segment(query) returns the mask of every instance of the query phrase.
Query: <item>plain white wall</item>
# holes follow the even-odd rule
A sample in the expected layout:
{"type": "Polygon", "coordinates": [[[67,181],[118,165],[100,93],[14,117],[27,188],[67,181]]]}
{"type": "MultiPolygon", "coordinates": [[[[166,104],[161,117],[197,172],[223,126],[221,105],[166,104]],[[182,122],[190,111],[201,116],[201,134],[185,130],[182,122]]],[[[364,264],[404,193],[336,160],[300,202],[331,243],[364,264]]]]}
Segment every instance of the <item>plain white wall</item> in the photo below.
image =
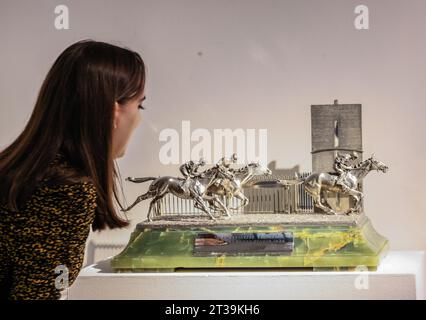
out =
{"type": "MultiPolygon", "coordinates": [[[[330,103],[336,98],[342,103],[361,103],[363,107],[363,139],[365,155],[373,153],[391,168],[386,175],[374,173],[365,179],[365,209],[377,230],[390,239],[392,249],[426,249],[426,151],[425,147],[426,129],[426,21],[424,17],[426,2],[420,0],[352,1],[333,0],[313,1],[227,1],[211,0],[147,1],[52,1],[10,1],[0,0],[0,148],[4,148],[20,133],[29,117],[43,79],[56,57],[73,42],[87,38],[123,45],[140,52],[148,67],[147,101],[142,124],[137,130],[124,157],[119,160],[122,176],[178,175],[177,166],[160,164],[158,158],[160,148],[159,133],[164,128],[180,129],[182,120],[190,120],[192,129],[205,128],[211,131],[216,128],[266,128],[268,132],[268,161],[276,160],[279,167],[288,168],[298,164],[303,172],[311,170],[310,105],[330,103]],[[354,7],[360,4],[367,5],[370,11],[370,30],[356,30],[353,23],[355,18],[354,7]],[[70,16],[70,30],[55,30],[55,7],[61,4],[68,5],[70,16]]],[[[145,218],[148,203],[144,203],[128,214],[133,223],[131,228],[92,234],[91,238],[100,243],[126,243],[134,225],[145,218]]],[[[145,190],[143,186],[124,183],[124,188],[129,203],[145,190]]]]}

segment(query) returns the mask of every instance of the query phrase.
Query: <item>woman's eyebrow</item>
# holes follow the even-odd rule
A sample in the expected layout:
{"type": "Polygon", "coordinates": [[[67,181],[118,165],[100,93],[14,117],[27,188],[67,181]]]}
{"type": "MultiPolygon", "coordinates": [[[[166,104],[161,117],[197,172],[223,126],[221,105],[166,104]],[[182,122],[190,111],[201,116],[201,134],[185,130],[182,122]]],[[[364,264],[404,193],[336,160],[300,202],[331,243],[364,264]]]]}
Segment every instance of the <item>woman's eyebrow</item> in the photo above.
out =
{"type": "Polygon", "coordinates": [[[139,100],[141,101],[141,102],[145,100],[146,100],[146,96],[145,96],[139,100]]]}

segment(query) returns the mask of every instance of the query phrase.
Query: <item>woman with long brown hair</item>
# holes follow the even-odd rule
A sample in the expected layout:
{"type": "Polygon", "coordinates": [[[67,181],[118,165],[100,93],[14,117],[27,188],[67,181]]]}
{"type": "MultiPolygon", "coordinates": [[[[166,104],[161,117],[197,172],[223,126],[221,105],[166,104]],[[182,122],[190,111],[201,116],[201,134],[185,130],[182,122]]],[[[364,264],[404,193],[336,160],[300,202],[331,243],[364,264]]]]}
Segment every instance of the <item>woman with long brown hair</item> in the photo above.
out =
{"type": "Polygon", "coordinates": [[[58,267],[68,271],[68,285],[72,284],[81,269],[86,241],[91,227],[93,231],[108,228],[120,228],[129,225],[128,221],[119,216],[114,200],[122,210],[117,190],[120,179],[114,160],[124,155],[130,136],[141,120],[139,110],[143,108],[141,103],[144,99],[145,75],[145,65],[139,54],[128,49],[106,43],[89,40],[85,40],[73,44],[61,53],[49,71],[42,85],[32,114],[23,132],[5,149],[0,152],[0,297],[8,299],[59,299],[61,287],[57,285],[58,267]]]}

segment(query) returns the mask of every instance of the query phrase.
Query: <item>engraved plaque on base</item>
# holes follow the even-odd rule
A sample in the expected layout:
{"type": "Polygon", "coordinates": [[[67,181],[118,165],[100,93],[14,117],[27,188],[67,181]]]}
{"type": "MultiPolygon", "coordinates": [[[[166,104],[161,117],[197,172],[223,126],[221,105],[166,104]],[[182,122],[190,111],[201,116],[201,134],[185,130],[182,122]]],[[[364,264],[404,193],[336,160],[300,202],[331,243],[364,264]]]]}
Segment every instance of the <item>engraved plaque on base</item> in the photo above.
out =
{"type": "Polygon", "coordinates": [[[241,255],[275,255],[290,254],[293,250],[294,245],[292,232],[273,232],[269,233],[198,233],[194,241],[194,247],[193,256],[207,256],[230,255],[238,256],[241,255]]]}

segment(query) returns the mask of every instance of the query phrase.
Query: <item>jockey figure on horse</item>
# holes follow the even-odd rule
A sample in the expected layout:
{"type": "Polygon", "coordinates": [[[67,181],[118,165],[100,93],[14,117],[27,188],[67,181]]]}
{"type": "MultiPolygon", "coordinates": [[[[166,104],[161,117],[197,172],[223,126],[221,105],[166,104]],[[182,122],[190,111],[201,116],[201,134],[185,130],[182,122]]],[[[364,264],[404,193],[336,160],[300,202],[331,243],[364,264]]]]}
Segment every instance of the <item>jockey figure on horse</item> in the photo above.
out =
{"type": "Polygon", "coordinates": [[[199,176],[203,174],[198,172],[198,170],[200,167],[205,165],[206,163],[205,161],[202,157],[200,160],[196,162],[192,160],[189,161],[180,166],[179,170],[185,178],[185,182],[186,181],[190,178],[198,177],[199,176]]]}
{"type": "Polygon", "coordinates": [[[343,189],[346,193],[349,189],[346,183],[345,183],[348,171],[353,170],[354,166],[349,162],[354,161],[359,157],[357,152],[353,152],[352,154],[342,154],[338,155],[335,159],[334,165],[334,169],[337,171],[338,175],[336,182],[336,184],[341,185],[343,189]]]}
{"type": "Polygon", "coordinates": [[[225,157],[222,157],[219,161],[212,169],[215,173],[209,185],[214,185],[219,186],[223,183],[223,179],[233,180],[235,177],[234,172],[233,174],[234,169],[230,168],[231,164],[233,164],[237,162],[237,155],[234,153],[229,159],[225,157]]]}

